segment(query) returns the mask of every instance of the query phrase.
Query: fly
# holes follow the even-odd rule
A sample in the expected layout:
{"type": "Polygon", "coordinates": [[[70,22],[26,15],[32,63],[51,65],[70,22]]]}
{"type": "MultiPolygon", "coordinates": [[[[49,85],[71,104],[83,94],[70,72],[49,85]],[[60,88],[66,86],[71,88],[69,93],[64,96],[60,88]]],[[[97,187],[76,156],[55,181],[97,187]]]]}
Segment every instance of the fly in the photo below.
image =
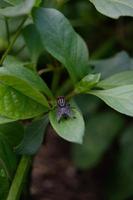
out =
{"type": "Polygon", "coordinates": [[[69,103],[67,103],[64,96],[59,96],[57,99],[57,120],[59,123],[62,118],[68,119],[66,118],[72,118],[73,116],[72,110],[69,103]]]}

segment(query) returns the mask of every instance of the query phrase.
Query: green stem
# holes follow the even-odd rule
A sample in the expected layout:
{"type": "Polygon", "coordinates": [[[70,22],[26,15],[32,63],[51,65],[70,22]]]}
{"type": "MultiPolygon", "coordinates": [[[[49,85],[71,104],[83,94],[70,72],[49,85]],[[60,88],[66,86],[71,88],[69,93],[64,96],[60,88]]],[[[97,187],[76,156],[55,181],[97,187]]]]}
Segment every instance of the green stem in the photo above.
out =
{"type": "Polygon", "coordinates": [[[53,75],[52,83],[51,88],[54,94],[56,93],[56,90],[58,86],[60,78],[61,71],[55,71],[53,75]]]}
{"type": "Polygon", "coordinates": [[[64,95],[67,94],[71,89],[72,91],[72,83],[70,79],[67,79],[58,90],[56,93],[56,96],[64,95]]]}
{"type": "Polygon", "coordinates": [[[76,90],[71,91],[66,97],[66,100],[68,100],[77,95],[78,94],[74,91],[76,90]]]}
{"type": "Polygon", "coordinates": [[[2,65],[6,57],[10,51],[14,44],[16,40],[20,34],[22,29],[22,27],[25,22],[27,18],[27,16],[26,16],[21,23],[18,28],[16,33],[15,34],[13,39],[10,43],[7,49],[3,55],[0,61],[0,65],[2,65]]]}
{"type": "Polygon", "coordinates": [[[107,55],[113,48],[115,46],[116,42],[115,38],[111,38],[106,41],[104,42],[106,43],[104,43],[91,55],[91,59],[97,59],[102,58],[102,57],[107,55]]]}
{"type": "Polygon", "coordinates": [[[22,157],[18,166],[14,179],[10,188],[9,193],[7,199],[8,200],[19,200],[20,198],[21,193],[23,189],[23,185],[25,181],[27,174],[31,165],[31,157],[29,156],[22,156],[22,157]]]}
{"type": "Polygon", "coordinates": [[[5,20],[6,30],[7,37],[8,45],[10,44],[10,34],[9,29],[8,20],[5,16],[5,20]]]}

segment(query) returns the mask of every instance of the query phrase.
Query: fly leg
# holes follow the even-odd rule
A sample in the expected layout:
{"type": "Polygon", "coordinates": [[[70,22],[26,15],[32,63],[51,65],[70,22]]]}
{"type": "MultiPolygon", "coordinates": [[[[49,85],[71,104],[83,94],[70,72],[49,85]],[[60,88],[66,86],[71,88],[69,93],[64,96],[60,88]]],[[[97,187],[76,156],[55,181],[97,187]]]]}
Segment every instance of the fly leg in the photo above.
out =
{"type": "Polygon", "coordinates": [[[58,109],[57,112],[57,121],[59,124],[62,117],[62,113],[61,109],[58,109]]]}

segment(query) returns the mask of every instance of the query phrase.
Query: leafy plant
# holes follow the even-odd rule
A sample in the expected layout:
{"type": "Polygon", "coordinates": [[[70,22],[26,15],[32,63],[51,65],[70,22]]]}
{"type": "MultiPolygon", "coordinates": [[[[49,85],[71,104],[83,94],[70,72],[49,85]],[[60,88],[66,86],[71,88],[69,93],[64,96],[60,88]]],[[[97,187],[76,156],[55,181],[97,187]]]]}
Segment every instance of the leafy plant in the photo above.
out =
{"type": "MultiPolygon", "coordinates": [[[[0,70],[0,182],[1,186],[0,197],[3,200],[7,198],[7,200],[15,200],[19,199],[23,188],[23,182],[31,165],[32,155],[36,154],[41,144],[49,122],[58,135],[68,141],[78,143],[82,143],[84,133],[84,129],[86,133],[84,140],[83,146],[73,145],[73,151],[74,161],[79,168],[90,168],[95,165],[100,161],[102,156],[114,138],[123,127],[124,121],[121,115],[111,112],[105,114],[103,113],[93,116],[88,119],[88,112],[83,107],[87,108],[92,99],[95,105],[99,102],[93,95],[97,96],[113,109],[121,113],[129,116],[133,116],[133,104],[132,100],[133,94],[133,81],[132,77],[133,62],[126,52],[119,53],[113,58],[102,60],[89,59],[89,54],[87,46],[81,36],[77,33],[68,19],[63,14],[60,10],[65,1],[54,1],[54,8],[45,5],[45,2],[32,0],[17,1],[13,0],[4,0],[0,2],[0,13],[2,21],[5,25],[3,29],[5,29],[7,37],[3,39],[6,45],[4,47],[0,62],[1,67],[0,70]],[[66,101],[70,101],[70,107],[75,117],[62,118],[59,123],[57,119],[57,102],[56,98],[60,95],[65,95],[66,101]],[[11,22],[20,20],[20,23],[15,31],[10,30],[11,22]],[[43,58],[43,65],[39,66],[38,62],[43,58]],[[52,78],[47,77],[48,72],[51,74],[52,78]],[[22,45],[17,49],[17,42],[22,45]],[[117,123],[117,126],[113,127],[113,122],[117,123]],[[24,59],[19,54],[23,52],[24,59]],[[80,104],[79,98],[82,99],[80,104]],[[94,70],[91,68],[93,64],[94,70]],[[83,114],[85,119],[84,123],[83,114]]],[[[112,0],[90,0],[100,12],[110,17],[115,18],[122,16],[133,16],[133,6],[132,0],[120,0],[116,1],[112,0]]],[[[121,165],[123,157],[126,155],[125,150],[126,142],[121,142],[120,158],[118,162],[117,167],[121,165]]],[[[113,199],[121,200],[131,195],[133,191],[125,189],[124,197],[119,194],[116,199],[113,195],[109,199],[113,199]]],[[[128,156],[133,148],[129,148],[128,156]]],[[[121,170],[124,170],[124,163],[121,170]]],[[[93,111],[98,109],[93,107],[93,111]]],[[[128,173],[128,165],[126,169],[128,173]]]]}

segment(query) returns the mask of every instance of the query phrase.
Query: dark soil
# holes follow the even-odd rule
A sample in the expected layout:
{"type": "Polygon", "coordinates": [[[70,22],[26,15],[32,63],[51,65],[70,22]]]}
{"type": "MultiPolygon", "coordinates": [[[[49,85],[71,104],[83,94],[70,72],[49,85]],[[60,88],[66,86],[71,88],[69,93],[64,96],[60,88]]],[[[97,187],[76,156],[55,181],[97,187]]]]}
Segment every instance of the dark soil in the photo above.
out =
{"type": "Polygon", "coordinates": [[[72,162],[70,155],[70,148],[71,148],[70,144],[56,135],[50,127],[44,144],[41,148],[34,160],[32,174],[31,187],[30,191],[32,200],[103,200],[102,193],[102,182],[98,174],[97,170],[81,171],[77,169],[72,162]]]}

